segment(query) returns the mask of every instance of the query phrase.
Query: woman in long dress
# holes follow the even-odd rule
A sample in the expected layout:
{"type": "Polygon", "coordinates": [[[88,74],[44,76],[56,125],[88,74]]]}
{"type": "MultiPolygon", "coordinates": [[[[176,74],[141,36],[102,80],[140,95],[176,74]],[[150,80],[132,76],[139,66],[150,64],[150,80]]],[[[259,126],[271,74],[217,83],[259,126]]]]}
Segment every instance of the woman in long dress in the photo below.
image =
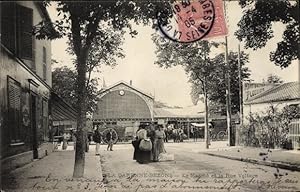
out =
{"type": "Polygon", "coordinates": [[[142,124],[139,128],[139,130],[137,132],[137,136],[136,140],[132,142],[132,143],[134,147],[134,154],[133,159],[137,161],[137,162],[142,164],[149,163],[151,160],[151,151],[144,151],[140,150],[139,146],[141,141],[144,139],[148,139],[147,136],[147,131],[142,124]]]}
{"type": "Polygon", "coordinates": [[[153,161],[156,162],[158,161],[159,154],[161,153],[165,153],[166,151],[164,147],[164,140],[166,136],[164,130],[163,132],[163,127],[160,125],[158,125],[158,130],[155,131],[155,136],[154,143],[153,147],[154,145],[153,154],[154,152],[153,157],[153,161]]]}

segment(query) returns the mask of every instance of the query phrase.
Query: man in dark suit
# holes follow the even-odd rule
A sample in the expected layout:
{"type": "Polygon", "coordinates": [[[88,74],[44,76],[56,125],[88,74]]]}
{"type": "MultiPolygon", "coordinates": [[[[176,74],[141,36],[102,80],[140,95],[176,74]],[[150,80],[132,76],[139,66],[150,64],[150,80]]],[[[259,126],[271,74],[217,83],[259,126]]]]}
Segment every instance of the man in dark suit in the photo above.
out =
{"type": "Polygon", "coordinates": [[[113,129],[109,129],[109,131],[106,135],[106,139],[108,144],[107,148],[107,152],[108,150],[113,151],[112,147],[113,148],[114,139],[116,138],[114,131],[113,133],[113,129]]]}
{"type": "Polygon", "coordinates": [[[99,127],[96,128],[98,129],[95,129],[93,137],[93,139],[96,144],[96,155],[100,155],[99,151],[100,147],[100,144],[102,139],[102,135],[99,129],[99,127]]]}

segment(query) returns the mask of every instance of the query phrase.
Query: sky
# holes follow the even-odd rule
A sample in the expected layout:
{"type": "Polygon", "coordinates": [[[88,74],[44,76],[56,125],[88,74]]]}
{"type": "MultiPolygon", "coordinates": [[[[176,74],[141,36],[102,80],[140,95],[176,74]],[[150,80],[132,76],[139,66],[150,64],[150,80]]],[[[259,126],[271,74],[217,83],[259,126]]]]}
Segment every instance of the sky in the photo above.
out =
{"type": "MultiPolygon", "coordinates": [[[[166,103],[171,106],[179,106],[184,107],[193,105],[190,95],[191,86],[188,82],[188,78],[181,66],[165,69],[154,64],[156,57],[155,53],[156,48],[151,39],[151,34],[156,32],[149,26],[133,26],[139,32],[136,37],[132,38],[128,35],[125,36],[125,41],[122,47],[126,55],[124,59],[118,59],[118,65],[113,68],[109,67],[103,66],[100,73],[93,73],[94,76],[105,80],[107,87],[120,81],[124,81],[128,82],[132,80],[134,86],[147,93],[155,96],[155,99],[166,103]]],[[[245,65],[251,70],[251,78],[256,82],[260,82],[270,74],[275,74],[282,78],[285,82],[298,81],[298,61],[294,61],[288,68],[282,69],[269,61],[269,52],[275,50],[277,42],[280,41],[284,27],[282,24],[274,24],[275,37],[269,41],[265,47],[256,51],[243,48],[243,43],[241,43],[241,50],[249,54],[250,62],[245,65]]],[[[234,35],[239,20],[242,16],[242,11],[236,1],[226,2],[226,11],[227,15],[226,20],[228,31],[228,49],[233,51],[237,51],[239,42],[234,35]]],[[[56,60],[63,65],[71,66],[71,57],[66,51],[67,46],[65,38],[52,41],[52,58],[56,60]]],[[[57,13],[53,5],[47,9],[53,21],[57,18],[57,13]]],[[[215,41],[223,41],[224,37],[211,40],[215,41]]],[[[53,68],[58,66],[54,64],[53,68]]]]}

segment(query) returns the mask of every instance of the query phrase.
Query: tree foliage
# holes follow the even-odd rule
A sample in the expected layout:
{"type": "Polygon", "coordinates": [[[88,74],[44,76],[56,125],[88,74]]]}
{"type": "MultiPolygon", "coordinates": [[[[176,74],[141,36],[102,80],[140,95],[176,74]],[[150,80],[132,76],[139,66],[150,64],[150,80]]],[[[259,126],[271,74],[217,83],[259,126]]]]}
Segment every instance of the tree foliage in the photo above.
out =
{"type": "Polygon", "coordinates": [[[239,29],[234,33],[240,41],[245,40],[245,48],[251,48],[255,50],[264,47],[269,40],[274,37],[274,32],[272,28],[273,24],[278,23],[283,23],[285,27],[281,41],[277,43],[277,49],[271,52],[270,53],[270,60],[282,68],[288,67],[291,63],[291,61],[296,59],[300,59],[300,55],[299,46],[300,42],[299,27],[299,1],[279,0],[260,0],[256,1],[240,0],[239,3],[244,10],[243,12],[244,14],[238,24],[239,29]]]}
{"type": "MultiPolygon", "coordinates": [[[[214,102],[216,102],[224,106],[226,105],[226,89],[225,70],[225,56],[223,53],[216,56],[212,61],[216,67],[215,71],[213,72],[211,80],[209,82],[210,91],[209,92],[209,99],[214,102]]],[[[230,87],[231,105],[231,109],[233,113],[237,113],[240,109],[240,104],[239,106],[240,101],[239,90],[239,78],[238,53],[236,52],[230,51],[228,55],[228,61],[229,67],[228,71],[230,78],[230,87]]],[[[240,55],[241,69],[241,80],[249,80],[250,76],[250,70],[245,66],[247,62],[249,62],[248,56],[245,52],[241,51],[240,55]]]]}
{"type": "Polygon", "coordinates": [[[289,124],[293,118],[299,118],[300,110],[299,106],[286,106],[282,109],[277,108],[271,105],[262,113],[253,113],[249,116],[245,117],[249,120],[249,123],[245,125],[242,129],[241,136],[242,143],[247,146],[261,147],[270,148],[278,147],[285,148],[289,148],[290,142],[288,137],[289,129],[289,124]]]}
{"type": "MultiPolygon", "coordinates": [[[[78,96],[77,96],[75,91],[76,83],[76,75],[77,77],[76,71],[72,70],[69,68],[65,66],[61,67],[59,67],[54,69],[52,73],[52,87],[54,91],[68,103],[76,109],[77,100],[78,96]]],[[[94,79],[91,79],[87,87],[87,111],[88,113],[92,113],[96,108],[96,101],[99,93],[98,86],[98,82],[97,78],[92,78],[94,79]]]]}
{"type": "Polygon", "coordinates": [[[277,75],[273,74],[269,74],[267,77],[267,83],[273,83],[274,84],[278,83],[282,83],[285,82],[281,79],[282,78],[277,75]]]}
{"type": "MultiPolygon", "coordinates": [[[[182,65],[189,76],[189,81],[192,85],[191,90],[191,98],[193,103],[196,104],[204,93],[203,90],[204,83],[206,83],[208,98],[210,102],[214,102],[225,106],[226,102],[226,85],[225,74],[226,70],[224,54],[219,54],[214,57],[210,57],[211,49],[219,45],[215,43],[210,43],[206,41],[199,41],[192,44],[181,44],[163,40],[161,37],[155,36],[153,38],[157,46],[158,59],[156,63],[160,66],[166,68],[178,65],[182,65]]],[[[239,111],[239,93],[238,70],[238,53],[234,52],[230,52],[228,56],[231,87],[231,99],[233,112],[239,111]]],[[[240,55],[242,70],[242,79],[248,79],[250,76],[250,71],[245,65],[248,61],[248,55],[242,51],[240,55]]]]}
{"type": "MultiPolygon", "coordinates": [[[[226,81],[225,74],[235,72],[235,74],[231,74],[234,83],[237,83],[237,67],[235,68],[237,61],[237,53],[231,53],[229,58],[235,61],[235,62],[230,61],[230,67],[225,66],[224,57],[222,54],[212,57],[211,54],[214,47],[218,47],[219,43],[204,41],[198,41],[191,44],[184,44],[173,42],[166,40],[162,37],[153,34],[153,39],[157,47],[156,53],[157,55],[157,59],[156,64],[166,68],[179,65],[183,66],[184,69],[189,78],[189,81],[192,85],[191,97],[195,105],[201,97],[199,96],[203,94],[205,110],[205,115],[204,119],[205,123],[205,136],[206,148],[209,148],[209,141],[208,120],[209,108],[208,106],[209,100],[216,102],[226,102],[226,81]]],[[[242,64],[248,61],[248,56],[242,52],[242,64]]],[[[235,91],[235,95],[239,94],[238,87],[232,90],[235,91]]],[[[243,77],[248,77],[249,74],[243,72],[243,77]]],[[[238,101],[235,96],[233,101],[238,101]]],[[[238,102],[234,107],[239,107],[238,102]]],[[[246,67],[244,72],[248,72],[246,67]]]]}

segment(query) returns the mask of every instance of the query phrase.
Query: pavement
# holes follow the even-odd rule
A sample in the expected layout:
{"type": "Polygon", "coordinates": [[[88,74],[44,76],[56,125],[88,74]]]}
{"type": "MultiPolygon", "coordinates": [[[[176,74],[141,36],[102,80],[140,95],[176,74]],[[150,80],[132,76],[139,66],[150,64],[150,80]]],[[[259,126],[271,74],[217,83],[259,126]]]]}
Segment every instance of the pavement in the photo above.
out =
{"type": "Polygon", "coordinates": [[[73,191],[77,192],[86,191],[105,191],[105,187],[102,181],[103,180],[100,160],[100,156],[95,156],[95,152],[93,151],[86,153],[85,164],[85,170],[83,178],[77,179],[72,177],[73,172],[74,162],[75,153],[72,146],[68,146],[67,150],[62,151],[59,147],[57,151],[51,153],[47,156],[41,159],[34,161],[33,162],[15,170],[6,175],[1,175],[2,185],[2,191],[21,192],[30,192],[41,191],[50,192],[73,191]]]}
{"type": "Polygon", "coordinates": [[[276,167],[293,171],[300,171],[300,151],[298,150],[269,149],[263,148],[244,147],[240,146],[234,146],[228,147],[226,141],[220,141],[216,142],[212,142],[208,149],[205,148],[205,142],[190,142],[182,144],[178,143],[175,143],[169,147],[177,147],[181,150],[186,150],[192,152],[198,153],[202,153],[208,155],[213,156],[235,160],[264,165],[267,166],[276,167]]]}
{"type": "MultiPolygon", "coordinates": [[[[166,162],[152,163],[145,165],[141,165],[132,160],[133,149],[131,144],[119,144],[114,146],[114,151],[106,151],[106,146],[100,145],[101,156],[95,156],[95,145],[90,145],[90,151],[86,153],[85,170],[84,178],[78,179],[72,178],[74,162],[74,150],[72,144],[66,150],[62,150],[61,146],[54,152],[42,159],[33,162],[23,167],[17,169],[6,175],[1,175],[2,181],[2,190],[7,191],[19,192],[40,191],[52,191],[56,192],[63,191],[122,191],[126,192],[137,191],[201,191],[198,185],[200,180],[192,181],[196,175],[205,175],[203,182],[206,182],[207,191],[214,191],[213,186],[223,187],[229,191],[238,190],[237,186],[244,191],[254,191],[255,186],[248,183],[247,186],[240,186],[230,180],[221,180],[218,182],[227,182],[227,185],[218,185],[214,174],[219,174],[220,177],[228,177],[223,174],[233,174],[236,179],[239,179],[241,174],[248,174],[256,175],[257,182],[263,182],[267,177],[269,182],[273,183],[282,184],[282,188],[277,188],[271,191],[293,191],[297,188],[287,188],[296,185],[298,188],[294,191],[300,190],[300,176],[299,172],[300,162],[300,151],[272,150],[255,148],[233,147],[228,147],[226,142],[212,142],[209,149],[205,149],[205,142],[186,142],[182,143],[166,143],[165,145],[168,152],[175,154],[175,161],[166,162]],[[174,184],[173,180],[168,183],[159,181],[156,187],[153,178],[159,177],[165,173],[170,175],[164,175],[170,180],[169,176],[182,182],[182,186],[167,187],[161,186],[174,184]],[[283,184],[276,181],[283,176],[288,176],[290,178],[286,178],[283,184]],[[164,188],[164,190],[157,190],[157,186],[164,188]],[[144,174],[151,173],[151,178],[144,174]],[[136,175],[143,176],[137,180],[136,175]],[[285,182],[295,182],[293,184],[285,182]]],[[[234,180],[234,182],[244,182],[244,180],[234,180]]],[[[257,191],[266,191],[262,188],[257,191]]]]}
{"type": "Polygon", "coordinates": [[[258,164],[286,169],[293,171],[300,171],[300,151],[293,150],[271,149],[260,148],[242,147],[228,147],[226,148],[220,148],[216,150],[208,151],[202,151],[202,153],[209,155],[235,160],[258,164]]]}

